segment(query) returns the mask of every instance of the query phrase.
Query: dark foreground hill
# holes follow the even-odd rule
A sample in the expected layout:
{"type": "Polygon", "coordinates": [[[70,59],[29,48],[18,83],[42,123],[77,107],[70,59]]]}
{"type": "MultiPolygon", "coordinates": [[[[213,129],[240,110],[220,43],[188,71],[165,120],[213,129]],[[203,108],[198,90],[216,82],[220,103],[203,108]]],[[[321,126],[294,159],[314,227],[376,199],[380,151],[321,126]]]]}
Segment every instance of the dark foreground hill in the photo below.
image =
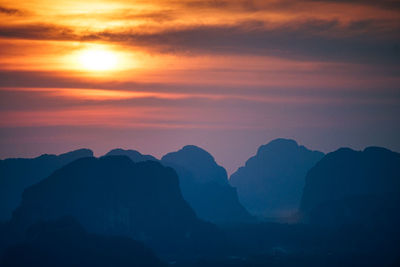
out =
{"type": "Polygon", "coordinates": [[[6,249],[3,256],[0,255],[0,265],[5,267],[12,266],[26,267],[31,266],[51,267],[56,266],[60,267],[79,266],[121,266],[165,266],[152,252],[141,243],[125,237],[109,237],[87,233],[83,227],[72,218],[62,218],[55,221],[36,223],[29,228],[23,241],[6,249]]]}
{"type": "Polygon", "coordinates": [[[310,170],[307,176],[300,210],[306,222],[330,226],[337,226],[350,224],[378,228],[385,231],[393,230],[400,233],[398,226],[400,222],[399,208],[400,204],[400,154],[378,147],[370,147],[362,151],[356,151],[346,148],[340,149],[327,155],[310,170]]]}
{"type": "Polygon", "coordinates": [[[184,200],[179,189],[178,178],[174,170],[163,166],[159,163],[150,161],[135,163],[125,156],[111,156],[109,157],[79,159],[53,173],[50,177],[29,188],[24,192],[22,203],[14,212],[11,224],[22,231],[39,220],[51,220],[65,216],[72,216],[90,232],[100,234],[125,236],[142,241],[160,253],[184,254],[188,251],[195,253],[214,250],[214,246],[220,246],[221,236],[218,231],[213,225],[200,221],[190,207],[184,200]]]}
{"type": "Polygon", "coordinates": [[[243,206],[239,202],[236,191],[228,182],[226,170],[217,164],[212,156],[204,150],[195,146],[186,146],[176,152],[169,153],[162,157],[162,163],[173,168],[177,171],[179,178],[180,186],[183,196],[189,203],[200,218],[215,223],[234,223],[251,221],[253,219],[243,206]]]}
{"type": "Polygon", "coordinates": [[[92,157],[93,153],[91,150],[85,149],[78,150],[59,155],[52,155],[44,154],[39,157],[30,159],[26,158],[20,158],[0,160],[0,221],[5,221],[11,218],[12,212],[18,205],[21,200],[21,196],[25,188],[40,181],[48,176],[57,169],[77,159],[85,157],[92,157]]]}
{"type": "Polygon", "coordinates": [[[257,154],[249,159],[244,166],[239,168],[230,178],[230,183],[237,188],[240,201],[253,214],[264,217],[285,217],[290,216],[297,211],[300,204],[301,197],[305,182],[305,177],[308,170],[325,155],[321,152],[309,150],[303,146],[299,146],[294,140],[282,139],[276,139],[258,149],[257,154]]]}

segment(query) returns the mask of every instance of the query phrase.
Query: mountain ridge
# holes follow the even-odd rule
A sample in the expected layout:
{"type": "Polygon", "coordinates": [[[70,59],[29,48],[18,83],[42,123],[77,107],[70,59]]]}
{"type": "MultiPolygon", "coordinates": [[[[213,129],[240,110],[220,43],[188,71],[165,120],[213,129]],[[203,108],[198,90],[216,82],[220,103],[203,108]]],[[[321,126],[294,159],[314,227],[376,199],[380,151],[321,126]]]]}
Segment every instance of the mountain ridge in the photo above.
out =
{"type": "Polygon", "coordinates": [[[391,202],[400,203],[397,196],[400,194],[400,154],[381,147],[369,147],[359,151],[348,148],[342,148],[328,154],[311,169],[307,175],[306,182],[299,211],[306,217],[304,219],[313,222],[318,222],[324,224],[329,224],[327,217],[337,217],[336,220],[341,224],[345,224],[350,222],[357,223],[364,221],[373,219],[371,212],[379,213],[384,210],[386,212],[380,216],[390,217],[389,210],[392,214],[392,218],[396,218],[391,202]],[[365,210],[364,214],[358,213],[358,211],[364,210],[361,199],[365,199],[365,205],[371,206],[371,210],[365,210]]]}
{"type": "Polygon", "coordinates": [[[199,245],[205,237],[215,241],[222,237],[214,226],[198,219],[195,213],[182,197],[179,186],[178,177],[172,168],[166,167],[155,161],[134,162],[126,156],[109,156],[98,158],[81,158],[59,169],[47,178],[25,190],[21,204],[14,212],[11,222],[16,227],[22,231],[32,224],[39,220],[49,220],[70,215],[75,218],[89,231],[97,234],[126,236],[143,242],[158,252],[163,253],[174,253],[179,250],[192,248],[196,251],[209,249],[203,245],[199,245]]]}
{"type": "Polygon", "coordinates": [[[215,223],[232,223],[247,222],[254,219],[241,204],[238,199],[236,189],[230,186],[228,179],[226,170],[221,166],[217,164],[213,156],[205,150],[193,145],[188,145],[177,151],[169,153],[163,156],[161,160],[162,163],[173,168],[177,171],[183,196],[194,209],[199,217],[205,220],[215,223]]]}
{"type": "Polygon", "coordinates": [[[12,158],[0,160],[0,221],[4,221],[10,219],[13,211],[18,205],[21,199],[21,196],[25,188],[38,182],[48,176],[57,169],[79,158],[88,157],[93,157],[93,152],[89,149],[80,149],[61,154],[60,155],[46,154],[41,155],[35,158],[12,158]]]}
{"type": "Polygon", "coordinates": [[[305,147],[298,144],[295,140],[279,138],[259,147],[256,154],[248,159],[244,166],[238,168],[237,171],[230,176],[229,182],[237,188],[240,201],[252,214],[266,218],[272,218],[288,217],[297,212],[300,201],[305,181],[304,179],[307,172],[324,154],[322,152],[309,150],[305,147]]]}

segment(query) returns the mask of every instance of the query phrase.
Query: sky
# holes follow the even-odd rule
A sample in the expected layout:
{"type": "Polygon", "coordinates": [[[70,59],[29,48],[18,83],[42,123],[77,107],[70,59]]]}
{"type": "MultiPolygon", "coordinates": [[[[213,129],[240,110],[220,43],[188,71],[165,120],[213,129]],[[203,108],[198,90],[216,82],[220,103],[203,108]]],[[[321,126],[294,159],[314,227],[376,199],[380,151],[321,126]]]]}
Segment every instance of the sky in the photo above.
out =
{"type": "Polygon", "coordinates": [[[37,156],[43,153],[60,153],[83,147],[91,148],[99,156],[116,147],[133,149],[158,157],[189,144],[201,146],[208,151],[231,173],[257,152],[257,147],[279,137],[291,138],[311,149],[329,152],[345,146],[360,150],[368,146],[382,146],[400,152],[400,1],[338,0],[156,0],[152,1],[102,0],[32,0],[26,1],[0,0],[0,158],[37,156]]]}

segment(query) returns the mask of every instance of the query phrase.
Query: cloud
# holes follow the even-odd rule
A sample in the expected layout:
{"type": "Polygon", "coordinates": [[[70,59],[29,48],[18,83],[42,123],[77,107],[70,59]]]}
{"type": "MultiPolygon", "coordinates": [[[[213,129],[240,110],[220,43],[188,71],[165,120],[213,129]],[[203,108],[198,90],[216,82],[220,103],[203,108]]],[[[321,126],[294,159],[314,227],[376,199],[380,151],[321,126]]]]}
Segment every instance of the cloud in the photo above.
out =
{"type": "Polygon", "coordinates": [[[0,14],[3,13],[1,14],[12,15],[21,15],[25,13],[21,11],[21,10],[13,8],[8,8],[1,6],[0,7],[0,14]]]}
{"type": "Polygon", "coordinates": [[[372,0],[282,0],[276,1],[254,0],[207,0],[203,1],[197,0],[191,0],[187,1],[181,1],[181,5],[191,8],[220,9],[227,9],[241,11],[246,11],[255,12],[269,10],[280,10],[284,9],[287,10],[291,9],[300,5],[311,4],[317,4],[332,3],[346,5],[358,5],[371,6],[384,9],[400,9],[400,2],[396,0],[378,0],[380,1],[372,0]]]}
{"type": "Polygon", "coordinates": [[[129,9],[124,9],[126,10],[121,10],[117,12],[113,12],[112,14],[109,14],[109,17],[113,19],[135,20],[153,21],[155,22],[162,23],[167,21],[171,21],[177,18],[177,15],[175,11],[171,10],[152,11],[146,12],[129,9]]]}
{"type": "Polygon", "coordinates": [[[357,21],[345,26],[341,25],[335,20],[326,21],[318,20],[310,20],[303,22],[295,23],[281,27],[270,28],[261,21],[247,21],[232,25],[224,25],[198,26],[169,30],[153,33],[138,33],[133,31],[121,32],[107,32],[97,33],[89,37],[90,38],[122,43],[170,53],[191,53],[196,54],[200,53],[219,54],[242,54],[272,56],[290,58],[351,62],[374,63],[384,63],[397,64],[400,60],[400,29],[395,29],[393,33],[381,34],[373,34],[375,28],[378,33],[381,29],[380,22],[370,21],[357,21]]]}
{"type": "Polygon", "coordinates": [[[254,20],[241,21],[231,25],[196,25],[164,29],[154,32],[145,32],[134,29],[116,29],[97,32],[82,32],[78,33],[71,28],[57,25],[45,24],[33,24],[0,26],[0,37],[40,40],[97,41],[110,42],[137,47],[143,50],[165,53],[188,54],[239,54],[284,57],[302,60],[307,59],[327,61],[334,61],[368,63],[398,64],[400,60],[400,26],[387,26],[392,22],[383,20],[358,20],[344,25],[337,20],[313,20],[299,20],[280,26],[271,25],[264,21],[254,20]]]}
{"type": "Polygon", "coordinates": [[[308,0],[306,1],[315,2],[321,2],[336,3],[351,4],[366,5],[387,9],[400,9],[400,2],[397,0],[378,0],[380,1],[372,0],[308,0]]]}
{"type": "Polygon", "coordinates": [[[64,41],[73,40],[77,40],[81,38],[73,32],[75,31],[71,28],[54,24],[28,23],[29,24],[6,25],[0,26],[0,37],[5,38],[17,38],[21,39],[42,40],[66,40],[64,41]]]}

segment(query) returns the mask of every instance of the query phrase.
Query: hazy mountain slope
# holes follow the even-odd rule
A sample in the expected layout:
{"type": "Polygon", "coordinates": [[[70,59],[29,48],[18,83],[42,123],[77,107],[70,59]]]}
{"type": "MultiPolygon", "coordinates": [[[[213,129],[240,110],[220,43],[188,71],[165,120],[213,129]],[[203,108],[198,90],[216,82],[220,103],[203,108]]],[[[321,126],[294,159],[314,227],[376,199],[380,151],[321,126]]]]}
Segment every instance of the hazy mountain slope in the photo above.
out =
{"type": "Polygon", "coordinates": [[[264,217],[282,217],[289,216],[298,210],[307,172],[314,164],[323,157],[323,153],[316,151],[312,151],[304,147],[297,144],[295,140],[281,139],[276,139],[258,149],[257,154],[249,159],[244,166],[239,168],[230,178],[230,183],[237,188],[240,201],[251,213],[264,217]]]}
{"type": "Polygon", "coordinates": [[[253,220],[253,219],[240,203],[235,189],[229,185],[226,170],[217,164],[214,159],[207,151],[195,146],[186,146],[176,152],[169,153],[162,157],[162,163],[173,168],[177,171],[183,196],[193,208],[198,216],[205,220],[217,223],[234,223],[253,220]]]}
{"type": "Polygon", "coordinates": [[[108,152],[105,156],[117,156],[121,155],[128,156],[132,161],[137,162],[147,161],[148,160],[157,161],[159,160],[150,155],[145,155],[135,150],[126,150],[118,148],[116,149],[114,149],[108,152]]]}

